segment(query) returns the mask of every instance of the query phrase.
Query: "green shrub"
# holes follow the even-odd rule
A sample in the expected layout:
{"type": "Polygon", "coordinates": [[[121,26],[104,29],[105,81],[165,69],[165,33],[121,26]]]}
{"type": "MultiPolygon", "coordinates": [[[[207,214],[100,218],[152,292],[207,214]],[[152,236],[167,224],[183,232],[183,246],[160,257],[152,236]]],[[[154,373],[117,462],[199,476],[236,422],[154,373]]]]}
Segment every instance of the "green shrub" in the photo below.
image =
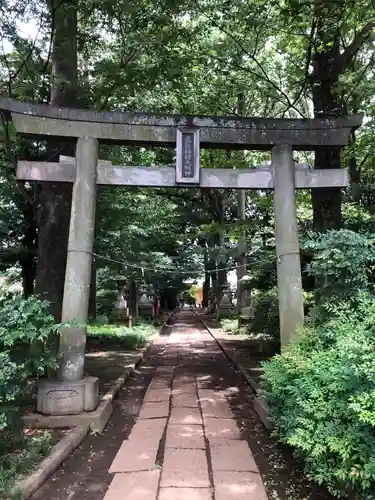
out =
{"type": "Polygon", "coordinates": [[[109,324],[109,320],[108,316],[104,315],[97,315],[95,319],[93,321],[92,319],[92,324],[95,325],[107,325],[109,324]]]}
{"type": "Polygon", "coordinates": [[[47,370],[56,368],[56,356],[47,348],[50,337],[57,334],[57,326],[48,311],[48,304],[34,297],[25,300],[17,296],[10,299],[3,297],[0,301],[0,430],[12,428],[20,419],[19,405],[23,397],[31,392],[35,379],[46,374],[47,370]]]}
{"type": "Polygon", "coordinates": [[[254,262],[251,262],[251,278],[250,282],[251,288],[263,291],[271,289],[276,286],[277,282],[276,263],[276,256],[274,251],[266,250],[263,254],[259,254],[254,258],[254,262]]]}
{"type": "Polygon", "coordinates": [[[102,289],[97,290],[96,300],[97,316],[103,316],[110,317],[116,300],[117,295],[117,291],[114,289],[102,289]]]}
{"type": "Polygon", "coordinates": [[[325,484],[337,497],[355,493],[357,499],[375,498],[375,338],[374,334],[375,314],[375,299],[372,295],[362,294],[350,301],[337,306],[327,306],[332,319],[316,328],[308,327],[302,331],[298,341],[264,365],[263,387],[276,434],[282,442],[293,447],[297,456],[303,459],[308,477],[320,484],[325,484]]]}
{"type": "Polygon", "coordinates": [[[88,325],[88,339],[96,341],[107,346],[111,345],[125,349],[135,349],[143,347],[147,343],[147,339],[157,331],[157,322],[151,318],[149,320],[145,320],[142,318],[136,318],[136,320],[131,328],[113,325],[88,325]]]}
{"type": "Polygon", "coordinates": [[[274,338],[278,338],[280,329],[279,324],[279,310],[277,289],[273,288],[272,290],[262,291],[255,295],[253,299],[253,305],[254,317],[251,328],[252,332],[266,334],[274,338]]]}
{"type": "Polygon", "coordinates": [[[307,272],[317,280],[317,300],[321,303],[328,299],[331,300],[335,297],[344,300],[359,291],[368,290],[370,285],[371,264],[375,263],[375,252],[374,237],[343,229],[344,230],[332,230],[325,233],[312,235],[304,244],[305,248],[313,252],[313,261],[306,267],[307,272]]]}
{"type": "Polygon", "coordinates": [[[220,325],[224,332],[230,332],[234,333],[238,331],[238,319],[233,319],[225,318],[220,320],[220,325]]]}

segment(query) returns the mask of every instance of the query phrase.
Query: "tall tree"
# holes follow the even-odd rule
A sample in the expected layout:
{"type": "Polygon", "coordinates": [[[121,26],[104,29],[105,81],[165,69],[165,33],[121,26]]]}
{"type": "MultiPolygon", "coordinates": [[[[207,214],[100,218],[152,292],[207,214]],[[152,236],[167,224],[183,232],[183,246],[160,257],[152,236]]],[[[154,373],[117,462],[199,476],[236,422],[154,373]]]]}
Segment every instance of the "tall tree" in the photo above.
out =
{"type": "MultiPolygon", "coordinates": [[[[38,209],[38,258],[35,289],[37,294],[51,303],[51,310],[57,321],[61,319],[61,313],[67,250],[69,224],[72,188],[70,184],[54,184],[42,183],[39,188],[38,209]]],[[[74,106],[77,96],[77,0],[52,0],[47,2],[50,12],[52,39],[52,70],[50,104],[54,106],[63,106],[70,107],[74,106]]],[[[58,161],[60,154],[73,154],[74,144],[64,143],[54,141],[49,143],[47,149],[47,156],[50,161],[58,161]]]]}
{"type": "MultiPolygon", "coordinates": [[[[346,114],[348,110],[344,93],[340,87],[340,82],[347,73],[355,70],[355,59],[365,43],[372,41],[375,24],[374,20],[366,21],[365,11],[361,12],[362,6],[357,6],[357,24],[360,20],[359,29],[353,30],[352,38],[346,30],[348,17],[345,13],[354,7],[354,3],[343,0],[334,2],[326,0],[315,0],[311,32],[312,38],[309,47],[312,51],[311,59],[312,69],[310,77],[314,110],[314,116],[339,115],[346,114]]],[[[341,227],[341,190],[337,188],[313,189],[312,196],[314,215],[314,228],[318,231],[341,227]]],[[[341,157],[340,150],[334,148],[315,152],[315,168],[321,169],[328,168],[341,168],[341,157]]]]}

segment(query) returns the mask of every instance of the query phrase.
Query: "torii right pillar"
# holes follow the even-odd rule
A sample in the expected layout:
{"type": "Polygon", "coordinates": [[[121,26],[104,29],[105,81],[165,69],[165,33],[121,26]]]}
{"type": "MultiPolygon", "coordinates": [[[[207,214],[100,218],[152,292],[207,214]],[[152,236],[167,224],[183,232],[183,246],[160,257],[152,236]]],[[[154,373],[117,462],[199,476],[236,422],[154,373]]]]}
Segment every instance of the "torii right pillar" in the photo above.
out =
{"type": "Polygon", "coordinates": [[[294,336],[299,325],[303,325],[304,321],[303,295],[301,269],[296,205],[295,182],[295,169],[292,145],[275,145],[272,150],[272,160],[274,180],[274,209],[278,291],[279,301],[280,335],[281,347],[286,346],[294,336]]]}

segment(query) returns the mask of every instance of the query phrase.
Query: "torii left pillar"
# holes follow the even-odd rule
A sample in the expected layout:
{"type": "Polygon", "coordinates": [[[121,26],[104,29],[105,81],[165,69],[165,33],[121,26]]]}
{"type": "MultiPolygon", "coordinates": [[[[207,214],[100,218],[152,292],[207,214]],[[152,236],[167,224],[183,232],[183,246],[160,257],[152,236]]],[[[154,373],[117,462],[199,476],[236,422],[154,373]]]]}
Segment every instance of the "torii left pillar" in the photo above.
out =
{"type": "Polygon", "coordinates": [[[84,368],[91,275],[95,220],[96,188],[98,156],[99,147],[97,139],[85,137],[77,139],[75,179],[73,186],[72,204],[70,220],[69,237],[62,314],[62,323],[68,325],[61,328],[60,335],[58,380],[40,382],[38,389],[38,411],[44,414],[53,415],[71,415],[93,410],[97,407],[99,400],[98,390],[99,386],[98,379],[94,377],[84,378],[84,368]]]}

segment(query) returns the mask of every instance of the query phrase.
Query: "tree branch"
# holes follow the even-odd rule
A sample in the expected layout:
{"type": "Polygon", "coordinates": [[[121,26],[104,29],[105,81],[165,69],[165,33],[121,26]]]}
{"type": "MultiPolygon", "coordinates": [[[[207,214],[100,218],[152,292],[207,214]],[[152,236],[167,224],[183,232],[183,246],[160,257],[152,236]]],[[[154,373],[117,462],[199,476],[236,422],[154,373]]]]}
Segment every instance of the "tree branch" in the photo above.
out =
{"type": "MultiPolygon", "coordinates": [[[[230,32],[217,22],[210,16],[200,8],[197,0],[195,2],[198,9],[209,21],[210,23],[221,31],[227,36],[234,41],[242,52],[252,60],[259,69],[260,73],[252,72],[240,65],[233,62],[231,64],[243,70],[248,71],[262,79],[268,83],[280,94],[284,97],[289,107],[294,109],[297,113],[304,117],[300,111],[296,108],[293,105],[287,94],[271,79],[266,71],[255,55],[254,50],[252,54],[245,48],[241,41],[230,32]]],[[[256,36],[257,43],[259,38],[259,35],[256,36]]]]}
{"type": "Polygon", "coordinates": [[[340,62],[341,68],[346,69],[363,45],[365,43],[371,40],[374,36],[375,20],[372,20],[365,25],[354,37],[352,41],[341,55],[340,58],[340,62]]]}
{"type": "Polygon", "coordinates": [[[356,83],[351,90],[345,100],[346,105],[347,104],[350,98],[354,93],[362,81],[363,78],[367,71],[374,63],[375,58],[375,54],[372,54],[371,58],[362,71],[356,83]]]}
{"type": "MultiPolygon", "coordinates": [[[[314,35],[316,28],[316,20],[317,19],[313,18],[310,33],[307,51],[306,56],[305,68],[304,73],[304,80],[301,86],[300,90],[292,103],[292,108],[294,108],[296,104],[299,100],[305,90],[309,80],[309,68],[312,56],[312,51],[314,35]]],[[[281,115],[283,118],[287,110],[281,115]]]]}

